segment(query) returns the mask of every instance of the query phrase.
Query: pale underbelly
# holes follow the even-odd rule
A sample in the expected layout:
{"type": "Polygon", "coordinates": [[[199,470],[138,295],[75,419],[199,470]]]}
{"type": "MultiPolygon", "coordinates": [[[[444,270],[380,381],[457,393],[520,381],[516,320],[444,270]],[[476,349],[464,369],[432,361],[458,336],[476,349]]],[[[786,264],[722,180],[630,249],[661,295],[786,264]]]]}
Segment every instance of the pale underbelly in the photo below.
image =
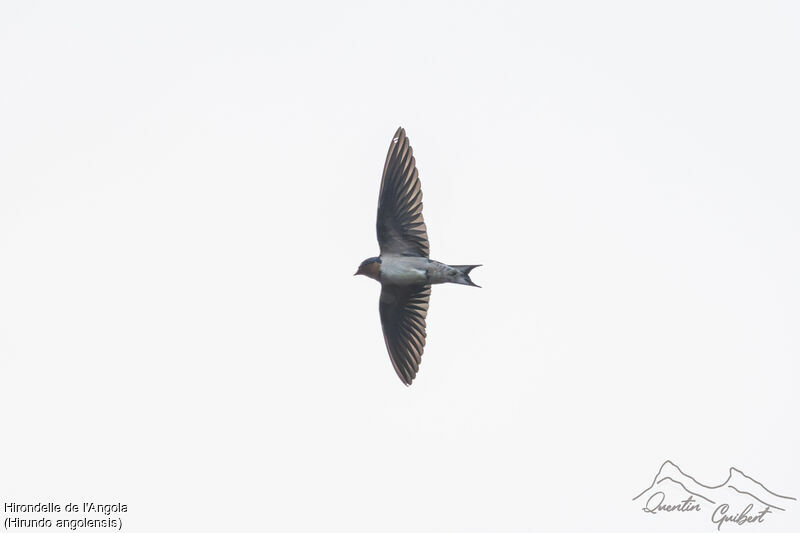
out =
{"type": "Polygon", "coordinates": [[[381,265],[381,282],[396,285],[414,285],[425,284],[427,280],[427,261],[423,258],[411,258],[407,259],[389,260],[385,259],[381,265]]]}

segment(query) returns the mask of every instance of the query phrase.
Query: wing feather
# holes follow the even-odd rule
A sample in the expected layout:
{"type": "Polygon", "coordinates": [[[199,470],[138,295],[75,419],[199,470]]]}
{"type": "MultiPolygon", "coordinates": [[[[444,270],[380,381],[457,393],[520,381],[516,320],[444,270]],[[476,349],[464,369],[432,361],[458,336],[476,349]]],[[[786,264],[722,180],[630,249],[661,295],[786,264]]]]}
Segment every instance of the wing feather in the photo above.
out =
{"type": "Polygon", "coordinates": [[[385,342],[394,368],[397,374],[406,385],[410,385],[419,369],[426,339],[426,318],[429,304],[430,292],[430,286],[398,286],[386,285],[382,287],[379,308],[385,342]]]}
{"type": "Polygon", "coordinates": [[[382,178],[379,197],[377,219],[377,235],[382,255],[390,254],[429,257],[429,244],[426,227],[422,212],[422,192],[412,148],[403,128],[399,128],[393,138],[388,151],[382,178]]]}

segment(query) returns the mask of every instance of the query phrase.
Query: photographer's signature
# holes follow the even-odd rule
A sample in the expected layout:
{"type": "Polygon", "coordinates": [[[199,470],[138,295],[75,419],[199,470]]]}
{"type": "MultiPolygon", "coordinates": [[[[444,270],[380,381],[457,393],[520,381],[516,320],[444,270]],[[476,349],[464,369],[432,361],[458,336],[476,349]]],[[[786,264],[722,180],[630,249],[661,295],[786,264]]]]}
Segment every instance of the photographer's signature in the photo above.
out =
{"type": "Polygon", "coordinates": [[[784,496],[771,491],[758,481],[735,468],[730,468],[728,478],[720,485],[704,485],[691,476],[685,473],[674,463],[668,460],[663,463],[650,486],[632,499],[642,504],[641,511],[652,515],[667,513],[707,514],[719,530],[725,525],[746,525],[762,523],[776,511],[783,512],[796,498],[784,496]]]}

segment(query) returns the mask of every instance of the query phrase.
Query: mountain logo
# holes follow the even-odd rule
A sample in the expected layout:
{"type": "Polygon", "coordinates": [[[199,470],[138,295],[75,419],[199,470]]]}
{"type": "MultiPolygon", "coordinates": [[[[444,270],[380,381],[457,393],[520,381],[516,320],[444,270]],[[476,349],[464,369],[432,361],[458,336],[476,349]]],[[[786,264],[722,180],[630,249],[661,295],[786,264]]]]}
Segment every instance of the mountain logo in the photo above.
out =
{"type": "Polygon", "coordinates": [[[754,525],[765,522],[775,514],[785,512],[796,502],[796,498],[779,494],[768,489],[765,485],[736,468],[730,467],[727,479],[719,485],[705,485],[683,471],[674,462],[667,460],[660,467],[650,486],[635,496],[633,500],[640,504],[643,512],[652,515],[667,513],[687,513],[691,515],[707,515],[720,531],[723,525],[754,525]]]}

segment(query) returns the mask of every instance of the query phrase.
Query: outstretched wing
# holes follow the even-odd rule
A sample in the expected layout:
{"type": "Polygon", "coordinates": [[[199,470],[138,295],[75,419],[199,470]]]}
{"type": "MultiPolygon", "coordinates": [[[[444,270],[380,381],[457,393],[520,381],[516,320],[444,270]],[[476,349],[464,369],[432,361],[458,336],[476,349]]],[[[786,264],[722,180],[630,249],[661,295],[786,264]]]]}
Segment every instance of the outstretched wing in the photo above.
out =
{"type": "Polygon", "coordinates": [[[422,193],[412,149],[403,128],[399,128],[391,141],[384,168],[379,197],[377,219],[377,234],[381,255],[390,254],[429,257],[429,245],[426,226],[422,214],[422,193]]]}
{"type": "Polygon", "coordinates": [[[400,379],[407,385],[411,384],[419,368],[425,344],[426,332],[426,317],[429,304],[430,286],[400,286],[384,285],[381,292],[379,308],[385,343],[395,370],[400,379]]]}

